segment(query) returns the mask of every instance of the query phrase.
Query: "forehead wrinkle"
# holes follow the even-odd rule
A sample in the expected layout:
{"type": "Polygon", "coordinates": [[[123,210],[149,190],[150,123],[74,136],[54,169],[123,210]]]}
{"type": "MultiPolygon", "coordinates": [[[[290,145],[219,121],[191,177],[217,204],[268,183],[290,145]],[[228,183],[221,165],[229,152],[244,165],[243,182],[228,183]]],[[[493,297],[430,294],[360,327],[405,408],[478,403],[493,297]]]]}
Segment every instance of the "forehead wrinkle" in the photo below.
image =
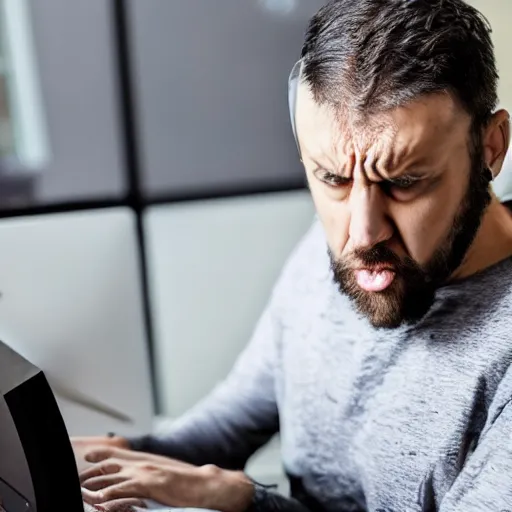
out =
{"type": "Polygon", "coordinates": [[[438,159],[447,160],[449,152],[453,152],[457,134],[461,134],[465,144],[471,120],[464,110],[458,107],[450,95],[434,95],[419,98],[405,105],[389,111],[366,116],[359,121],[358,127],[365,144],[366,153],[371,154],[372,158],[367,160],[382,173],[392,176],[402,173],[406,169],[428,163],[435,166],[439,164],[438,159]]]}
{"type": "Polygon", "coordinates": [[[418,160],[428,160],[432,155],[432,148],[435,148],[435,153],[439,155],[453,144],[454,139],[459,131],[466,138],[465,134],[469,131],[470,123],[470,117],[461,109],[457,107],[450,95],[435,94],[422,97],[390,113],[392,117],[398,125],[401,118],[407,126],[402,130],[394,132],[393,144],[397,150],[393,167],[397,168],[412,165],[418,160]]]}
{"type": "Polygon", "coordinates": [[[373,122],[358,122],[354,130],[355,136],[353,141],[357,156],[357,161],[367,178],[371,181],[381,181],[385,179],[390,163],[393,159],[393,146],[390,142],[395,129],[387,122],[373,120],[373,122]]]}
{"type": "Polygon", "coordinates": [[[453,154],[454,144],[467,146],[471,118],[455,106],[449,96],[432,96],[418,99],[407,105],[387,111],[375,112],[365,115],[353,112],[346,106],[341,110],[332,106],[315,104],[308,89],[300,86],[297,107],[297,126],[301,150],[321,163],[334,172],[353,172],[355,164],[360,165],[366,159],[366,167],[370,166],[382,176],[393,177],[412,167],[424,171],[426,166],[435,170],[453,154]],[[468,118],[466,123],[460,123],[461,116],[468,118]]]}
{"type": "Polygon", "coordinates": [[[397,151],[395,145],[393,144],[394,132],[393,130],[389,130],[383,132],[376,146],[376,157],[373,166],[374,172],[383,180],[388,179],[393,176],[396,172],[397,151]]]}
{"type": "Polygon", "coordinates": [[[351,135],[352,131],[349,124],[338,116],[334,115],[331,120],[331,133],[330,142],[328,150],[334,159],[330,159],[335,171],[340,174],[344,174],[347,166],[351,167],[355,152],[353,140],[351,135]]]}
{"type": "Polygon", "coordinates": [[[408,167],[408,163],[410,164],[412,159],[414,159],[414,154],[419,147],[418,140],[413,140],[412,145],[409,141],[405,141],[407,137],[401,137],[396,129],[389,137],[389,143],[390,150],[388,153],[388,158],[386,163],[386,167],[389,171],[390,176],[392,176],[400,173],[404,167],[408,167]]]}

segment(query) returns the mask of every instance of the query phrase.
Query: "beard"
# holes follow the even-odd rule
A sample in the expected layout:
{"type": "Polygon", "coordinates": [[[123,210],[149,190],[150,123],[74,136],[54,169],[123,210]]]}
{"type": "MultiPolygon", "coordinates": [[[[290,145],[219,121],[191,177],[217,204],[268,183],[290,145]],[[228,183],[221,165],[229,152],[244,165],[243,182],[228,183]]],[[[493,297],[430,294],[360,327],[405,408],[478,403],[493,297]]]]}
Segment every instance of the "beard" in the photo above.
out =
{"type": "Polygon", "coordinates": [[[340,291],[352,299],[358,311],[366,317],[375,328],[395,328],[405,323],[412,323],[423,318],[434,302],[436,290],[446,281],[461,264],[477,233],[484,213],[491,200],[489,185],[489,173],[483,162],[483,157],[480,153],[473,156],[469,184],[451,229],[444,241],[427,264],[422,266],[409,257],[399,257],[383,243],[376,244],[373,248],[355,250],[350,257],[338,261],[329,249],[329,253],[334,281],[338,284],[340,291]],[[391,267],[395,273],[395,278],[389,287],[380,292],[368,292],[358,286],[352,262],[358,262],[358,266],[366,266],[371,268],[377,265],[391,267]]]}

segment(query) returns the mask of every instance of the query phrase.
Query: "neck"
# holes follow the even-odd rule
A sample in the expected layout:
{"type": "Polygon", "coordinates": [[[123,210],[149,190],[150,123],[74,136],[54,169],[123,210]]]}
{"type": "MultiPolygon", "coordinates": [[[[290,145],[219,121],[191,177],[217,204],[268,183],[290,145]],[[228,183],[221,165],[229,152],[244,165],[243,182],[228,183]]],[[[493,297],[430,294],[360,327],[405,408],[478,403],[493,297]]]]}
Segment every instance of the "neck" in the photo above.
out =
{"type": "Polygon", "coordinates": [[[473,243],[468,251],[463,263],[452,276],[452,279],[460,279],[470,276],[487,268],[511,256],[512,256],[512,213],[493,195],[491,203],[484,214],[480,227],[473,243]]]}

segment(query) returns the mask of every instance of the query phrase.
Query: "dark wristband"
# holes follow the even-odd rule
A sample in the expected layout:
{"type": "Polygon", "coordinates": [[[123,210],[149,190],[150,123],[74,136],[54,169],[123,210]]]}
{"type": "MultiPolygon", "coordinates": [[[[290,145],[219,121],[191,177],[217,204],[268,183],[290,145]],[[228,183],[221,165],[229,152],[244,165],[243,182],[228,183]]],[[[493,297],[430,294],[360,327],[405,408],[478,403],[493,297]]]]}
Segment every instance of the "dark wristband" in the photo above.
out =
{"type": "Polygon", "coordinates": [[[263,509],[261,507],[268,505],[269,501],[269,495],[270,491],[275,491],[279,488],[277,484],[267,485],[261,483],[255,480],[248,476],[252,483],[254,487],[254,492],[250,507],[248,508],[246,512],[257,512],[263,509]]]}

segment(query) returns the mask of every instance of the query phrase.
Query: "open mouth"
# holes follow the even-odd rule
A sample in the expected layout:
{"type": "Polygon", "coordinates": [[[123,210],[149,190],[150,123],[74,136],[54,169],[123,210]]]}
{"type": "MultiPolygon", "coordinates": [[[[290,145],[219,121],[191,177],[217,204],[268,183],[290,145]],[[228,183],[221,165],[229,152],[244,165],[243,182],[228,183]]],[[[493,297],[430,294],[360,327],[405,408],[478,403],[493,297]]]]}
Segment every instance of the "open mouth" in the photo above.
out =
{"type": "Polygon", "coordinates": [[[368,292],[382,292],[392,284],[396,276],[396,272],[392,269],[388,267],[380,266],[382,267],[364,268],[356,269],[354,273],[358,286],[368,292]]]}

